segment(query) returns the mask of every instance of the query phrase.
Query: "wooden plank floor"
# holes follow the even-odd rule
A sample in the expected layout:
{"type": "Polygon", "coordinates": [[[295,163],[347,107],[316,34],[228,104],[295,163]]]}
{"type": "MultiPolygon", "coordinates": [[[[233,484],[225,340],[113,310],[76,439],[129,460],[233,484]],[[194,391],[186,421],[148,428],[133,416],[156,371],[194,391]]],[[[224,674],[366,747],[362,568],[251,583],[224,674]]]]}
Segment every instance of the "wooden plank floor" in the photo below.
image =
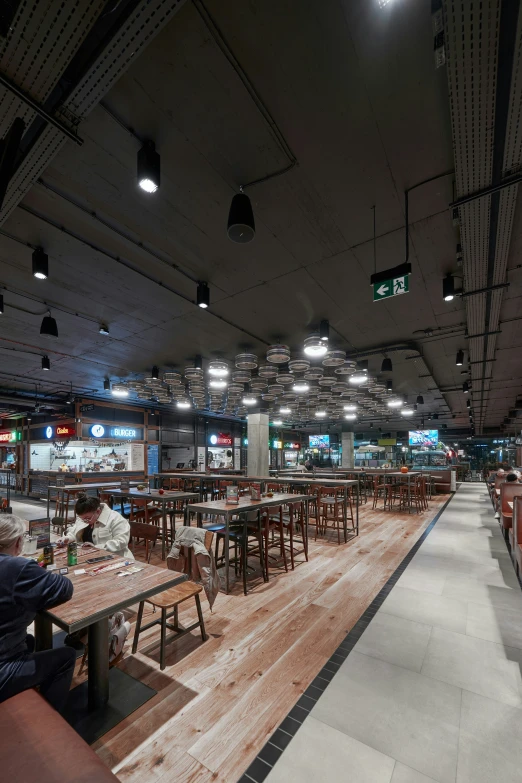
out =
{"type": "MultiPolygon", "coordinates": [[[[203,606],[209,640],[203,644],[195,632],[167,646],[167,667],[162,673],[159,668],[159,626],[141,635],[138,654],[130,656],[130,644],[122,668],[158,691],[157,695],[92,746],[120,780],[129,783],[148,781],[187,783],[205,783],[212,781],[235,783],[402,560],[449,496],[440,495],[433,499],[427,512],[412,515],[371,510],[371,502],[360,509],[360,537],[338,547],[335,534],[330,531],[328,540],[313,541],[315,529],[311,526],[310,557],[308,564],[301,555],[294,571],[272,570],[269,584],[256,577],[250,584],[252,590],[246,598],[239,583],[229,596],[219,593],[212,615],[205,600],[203,606]]],[[[192,605],[180,613],[181,624],[195,620],[195,609],[192,605]]],[[[162,565],[157,555],[151,562],[162,565]]],[[[145,611],[144,622],[151,616],[145,611]]]]}

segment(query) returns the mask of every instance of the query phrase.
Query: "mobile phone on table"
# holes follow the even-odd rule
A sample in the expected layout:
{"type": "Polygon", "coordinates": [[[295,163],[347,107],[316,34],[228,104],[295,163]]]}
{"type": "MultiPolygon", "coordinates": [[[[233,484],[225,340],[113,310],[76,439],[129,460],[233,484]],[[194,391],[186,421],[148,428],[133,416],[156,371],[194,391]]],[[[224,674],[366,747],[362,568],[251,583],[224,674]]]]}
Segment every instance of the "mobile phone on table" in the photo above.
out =
{"type": "Polygon", "coordinates": [[[87,563],[91,564],[99,562],[108,560],[113,559],[113,555],[104,555],[106,556],[101,556],[89,559],[86,560],[87,563]]]}

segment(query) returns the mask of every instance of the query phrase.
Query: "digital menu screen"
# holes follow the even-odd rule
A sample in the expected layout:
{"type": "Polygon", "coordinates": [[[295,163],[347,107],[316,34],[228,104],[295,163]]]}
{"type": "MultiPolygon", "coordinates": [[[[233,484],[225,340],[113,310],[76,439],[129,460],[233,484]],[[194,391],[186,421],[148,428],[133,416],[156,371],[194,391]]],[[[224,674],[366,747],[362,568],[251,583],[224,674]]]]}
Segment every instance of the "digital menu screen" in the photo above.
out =
{"type": "Polygon", "coordinates": [[[309,447],[313,449],[330,449],[330,437],[327,433],[326,435],[309,435],[309,447]]]}

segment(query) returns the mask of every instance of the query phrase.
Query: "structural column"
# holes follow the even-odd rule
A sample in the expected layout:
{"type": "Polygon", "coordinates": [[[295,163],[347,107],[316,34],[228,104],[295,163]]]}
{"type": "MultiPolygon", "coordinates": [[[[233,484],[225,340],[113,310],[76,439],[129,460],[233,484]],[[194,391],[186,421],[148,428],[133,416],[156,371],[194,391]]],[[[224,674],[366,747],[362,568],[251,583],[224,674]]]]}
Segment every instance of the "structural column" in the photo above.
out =
{"type": "Polygon", "coordinates": [[[247,425],[248,448],[247,459],[247,474],[253,476],[268,476],[269,466],[269,416],[267,412],[252,412],[248,414],[247,425]]]}
{"type": "Polygon", "coordinates": [[[342,467],[350,469],[354,468],[354,433],[351,429],[351,425],[343,425],[342,438],[342,467]],[[350,431],[348,431],[348,427],[350,427],[350,431]]]}

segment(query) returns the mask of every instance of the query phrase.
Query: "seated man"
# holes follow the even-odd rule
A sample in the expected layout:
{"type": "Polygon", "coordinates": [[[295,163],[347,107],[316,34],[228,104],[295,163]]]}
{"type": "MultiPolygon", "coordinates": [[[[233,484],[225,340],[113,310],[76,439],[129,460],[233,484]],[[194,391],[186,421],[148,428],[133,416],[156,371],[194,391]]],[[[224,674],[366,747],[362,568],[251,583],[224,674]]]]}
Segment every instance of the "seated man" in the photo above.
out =
{"type": "Polygon", "coordinates": [[[47,571],[32,560],[21,557],[25,524],[20,518],[12,515],[0,516],[0,702],[24,690],[39,686],[40,692],[56,710],[61,711],[65,705],[72,678],[76,658],[74,650],[64,647],[34,653],[34,638],[27,635],[27,628],[39,610],[48,609],[71,599],[73,592],[73,584],[68,578],[47,571]]]}

